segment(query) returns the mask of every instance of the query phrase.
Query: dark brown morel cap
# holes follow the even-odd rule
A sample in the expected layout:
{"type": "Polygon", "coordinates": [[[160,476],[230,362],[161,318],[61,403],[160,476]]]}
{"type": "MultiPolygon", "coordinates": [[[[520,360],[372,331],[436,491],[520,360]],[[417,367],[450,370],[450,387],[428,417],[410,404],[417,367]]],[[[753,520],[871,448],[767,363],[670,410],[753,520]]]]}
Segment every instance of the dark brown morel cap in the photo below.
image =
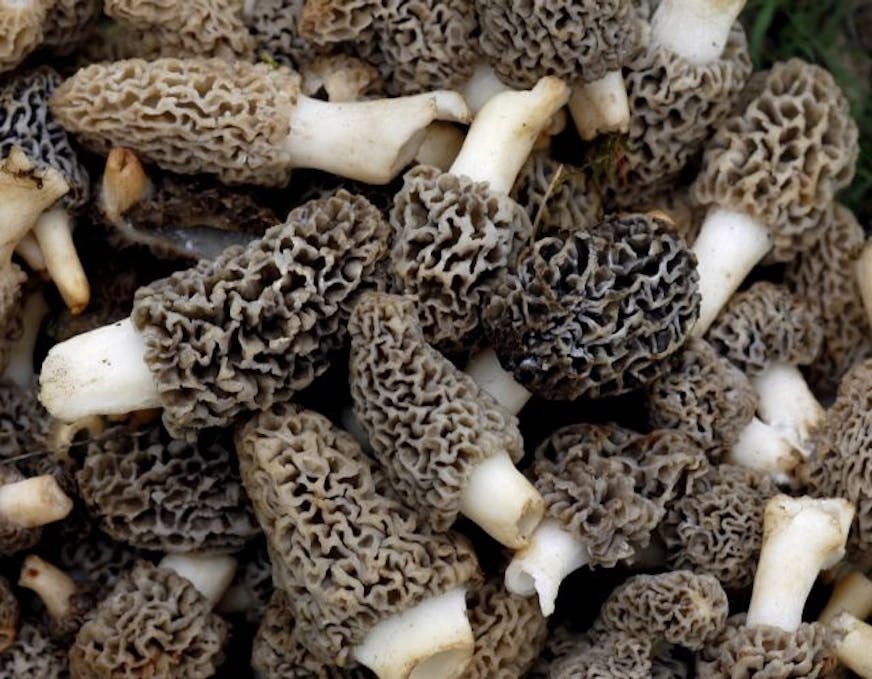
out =
{"type": "Polygon", "coordinates": [[[329,368],[329,353],[343,346],[346,338],[345,317],[357,291],[387,251],[389,228],[377,209],[364,199],[341,190],[329,198],[309,202],[293,210],[284,223],[268,229],[264,236],[245,247],[229,248],[217,258],[158,281],[138,291],[131,319],[146,341],[146,360],[156,378],[164,407],[164,422],[172,436],[192,439],[201,428],[227,425],[242,412],[264,410],[274,403],[286,400],[329,368]]]}
{"type": "Polygon", "coordinates": [[[26,620],[21,625],[14,643],[0,655],[0,679],[68,679],[70,675],[68,668],[67,649],[53,640],[41,624],[26,620]]]}
{"type": "Polygon", "coordinates": [[[377,623],[424,600],[477,578],[478,564],[470,545],[457,535],[430,533],[418,516],[391,498],[378,494],[370,461],[350,435],[335,428],[323,415],[279,403],[239,428],[236,439],[242,477],[271,548],[275,583],[288,594],[302,643],[321,661],[343,666],[351,663],[351,652],[377,623]]]}
{"type": "Polygon", "coordinates": [[[81,496],[102,530],[114,539],[140,549],[174,553],[196,551],[208,553],[231,553],[239,550],[260,531],[235,467],[236,461],[231,435],[215,431],[204,431],[193,445],[173,438],[157,423],[142,429],[120,426],[104,432],[89,443],[82,467],[76,475],[81,496]]]}
{"type": "Polygon", "coordinates": [[[726,357],[749,377],[759,375],[771,362],[783,362],[793,365],[806,365],[812,363],[819,352],[823,337],[823,331],[818,316],[803,299],[791,293],[786,287],[765,281],[761,281],[734,295],[709,328],[705,338],[720,354],[726,357]]]}
{"type": "Polygon", "coordinates": [[[490,295],[483,316],[486,333],[503,366],[527,389],[549,399],[594,398],[615,395],[643,387],[669,367],[665,360],[683,344],[699,312],[698,278],[694,257],[685,243],[670,230],[665,222],[639,214],[610,218],[594,228],[545,237],[537,241],[511,274],[507,274],[490,295]]]}
{"type": "Polygon", "coordinates": [[[649,385],[647,392],[647,411],[652,425],[661,428],[679,429],[696,440],[711,460],[718,461],[733,445],[746,425],[753,419],[757,406],[757,395],[747,377],[727,359],[723,357],[704,339],[691,339],[671,363],[668,371],[649,385]]]}
{"type": "Polygon", "coordinates": [[[769,228],[773,246],[771,257],[777,261],[788,261],[813,243],[822,224],[821,216],[833,201],[836,193],[851,182],[858,153],[858,130],[850,115],[848,101],[827,70],[798,59],[775,63],[771,69],[753,76],[748,85],[749,101],[722,124],[707,145],[701,171],[694,184],[695,197],[698,201],[744,212],[769,228]]]}
{"type": "Polygon", "coordinates": [[[446,531],[458,517],[462,492],[475,465],[496,453],[505,452],[516,463],[523,455],[523,444],[516,419],[479,388],[473,380],[425,342],[412,298],[379,293],[368,293],[362,296],[352,314],[349,326],[351,337],[350,380],[355,412],[393,488],[406,504],[417,509],[434,530],[446,531]]]}
{"type": "Polygon", "coordinates": [[[298,23],[305,0],[257,0],[246,18],[246,22],[255,39],[259,56],[266,56],[279,63],[298,69],[332,47],[319,46],[299,34],[298,23]]]}
{"type": "Polygon", "coordinates": [[[220,617],[211,612],[211,604],[188,580],[167,569],[159,568],[141,561],[118,582],[110,595],[99,604],[79,631],[69,653],[71,679],[110,679],[149,675],[170,679],[207,679],[213,676],[223,660],[223,649],[228,637],[228,626],[220,617]]]}
{"type": "Polygon", "coordinates": [[[461,349],[470,345],[480,325],[482,311],[506,270],[513,265],[518,251],[533,233],[525,210],[506,195],[490,191],[487,184],[441,172],[436,168],[420,166],[405,174],[403,187],[397,195],[391,217],[395,233],[392,257],[395,279],[400,291],[418,296],[417,308],[425,336],[430,343],[445,349],[461,349]]]}

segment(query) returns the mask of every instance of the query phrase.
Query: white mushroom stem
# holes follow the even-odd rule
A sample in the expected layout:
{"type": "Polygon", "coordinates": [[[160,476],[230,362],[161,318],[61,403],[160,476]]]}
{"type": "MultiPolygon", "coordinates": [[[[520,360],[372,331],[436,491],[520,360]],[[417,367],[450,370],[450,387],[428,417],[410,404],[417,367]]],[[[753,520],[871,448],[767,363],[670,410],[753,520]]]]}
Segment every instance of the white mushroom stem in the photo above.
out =
{"type": "Polygon", "coordinates": [[[809,439],[823,418],[824,410],[811,391],[801,373],[797,367],[783,362],[777,362],[769,365],[763,372],[750,380],[759,397],[758,413],[763,421],[774,428],[806,458],[810,454],[809,439]]]}
{"type": "Polygon", "coordinates": [[[38,243],[32,232],[28,232],[21,238],[15,246],[14,251],[27,265],[31,270],[42,275],[46,273],[46,264],[45,259],[38,243]]]}
{"type": "Polygon", "coordinates": [[[872,615],[872,581],[862,573],[858,571],[851,571],[837,582],[825,607],[818,617],[819,622],[829,622],[842,612],[846,612],[860,619],[864,619],[872,615]]]}
{"type": "Polygon", "coordinates": [[[834,637],[836,655],[845,666],[864,679],[872,679],[872,626],[854,616],[849,613],[843,612],[832,621],[831,626],[835,632],[834,637]]]}
{"type": "Polygon", "coordinates": [[[22,563],[18,585],[30,589],[36,593],[45,605],[50,616],[57,621],[64,620],[71,612],[71,599],[77,592],[78,588],[75,582],[64,572],[50,563],[35,555],[29,555],[22,563]]]}
{"type": "Polygon", "coordinates": [[[180,576],[188,580],[213,606],[218,603],[234,579],[238,561],[230,555],[209,555],[197,553],[187,553],[185,554],[169,554],[164,557],[157,566],[173,571],[180,576]]]}
{"type": "Polygon", "coordinates": [[[423,601],[410,609],[381,621],[371,629],[361,644],[353,649],[353,658],[371,670],[381,679],[455,679],[461,675],[473,656],[474,640],[466,609],[465,588],[458,587],[423,601]]]}
{"type": "Polygon", "coordinates": [[[43,475],[0,486],[0,519],[17,526],[25,528],[35,528],[65,518],[72,510],[73,502],[62,490],[53,476],[43,475]]]}
{"type": "Polygon", "coordinates": [[[463,88],[461,92],[473,115],[477,115],[488,101],[498,94],[515,90],[500,80],[491,66],[485,62],[480,62],[476,67],[472,75],[463,88]]]}
{"type": "Polygon", "coordinates": [[[663,0],[656,9],[651,20],[651,42],[678,54],[694,64],[707,64],[720,58],[727,41],[731,28],[745,4],[746,0],[663,0]]]}
{"type": "Polygon", "coordinates": [[[121,219],[122,215],[139,202],[146,199],[152,189],[152,185],[142,165],[137,156],[132,150],[125,148],[113,148],[107,158],[97,201],[99,209],[111,223],[118,223],[121,219]]]}
{"type": "Polygon", "coordinates": [[[791,482],[795,468],[803,459],[801,454],[774,428],[755,417],[748,424],[740,433],[737,440],[727,453],[725,461],[732,464],[757,470],[771,476],[777,483],[786,484],[791,482]]]}
{"type": "Polygon", "coordinates": [[[71,338],[52,347],[43,363],[40,378],[40,401],[52,416],[68,422],[92,415],[111,415],[158,407],[161,402],[155,380],[145,361],[145,342],[128,318],[71,338]]]}
{"type": "Polygon", "coordinates": [[[33,356],[40,329],[44,318],[48,312],[48,306],[42,293],[38,291],[28,295],[25,300],[21,312],[21,318],[22,334],[9,352],[8,363],[3,375],[3,379],[12,381],[23,389],[28,389],[32,381],[34,374],[33,356]]]}
{"type": "Polygon", "coordinates": [[[474,119],[461,150],[450,170],[453,175],[464,176],[479,182],[488,182],[491,190],[507,194],[511,189],[521,168],[525,162],[541,132],[549,125],[554,114],[567,103],[570,91],[567,85],[559,79],[552,77],[541,78],[533,89],[526,91],[514,91],[498,94],[489,100],[474,119]]]}
{"type": "Polygon", "coordinates": [[[480,388],[491,396],[504,408],[512,414],[517,414],[532,396],[530,392],[516,381],[511,372],[504,369],[500,363],[497,355],[492,348],[487,348],[471,358],[464,371],[473,379],[480,388]]]}
{"type": "Polygon", "coordinates": [[[855,264],[855,273],[857,284],[866,314],[868,324],[867,333],[872,329],[872,241],[868,241],[863,248],[859,257],[855,264]]]}
{"type": "Polygon", "coordinates": [[[72,238],[72,220],[68,211],[61,207],[55,207],[43,213],[38,219],[33,228],[33,233],[37,240],[44,256],[48,272],[67,306],[73,314],[82,313],[90,299],[90,287],[72,238]]]}
{"type": "Polygon", "coordinates": [[[506,452],[500,451],[487,458],[473,468],[461,493],[459,509],[462,514],[472,520],[501,544],[514,549],[524,547],[544,514],[545,504],[540,494],[524,475],[517,470],[506,452]]]}
{"type": "Polygon", "coordinates": [[[622,72],[618,69],[610,72],[598,80],[587,83],[580,83],[575,85],[568,103],[569,110],[580,136],[583,140],[593,140],[598,134],[614,132],[625,133],[629,130],[630,113],[628,100],[622,72]]]}
{"type": "Polygon", "coordinates": [[[464,141],[465,134],[452,123],[436,122],[427,127],[423,141],[414,159],[416,164],[434,166],[446,173],[459,153],[464,141]]]}
{"type": "Polygon", "coordinates": [[[803,609],[812,587],[820,571],[833,565],[843,557],[848,534],[854,514],[854,507],[849,501],[839,498],[832,499],[794,498],[779,494],[768,502],[764,513],[763,541],[746,622],[748,626],[774,626],[788,632],[796,631],[801,623],[803,609]]]}
{"type": "Polygon", "coordinates": [[[767,227],[743,212],[719,207],[711,207],[708,212],[693,247],[697,262],[701,300],[699,317],[691,332],[693,337],[702,337],[723,307],[749,273],[771,248],[771,236],[767,227]]]}
{"type": "Polygon", "coordinates": [[[320,169],[344,177],[374,184],[388,184],[414,157],[424,139],[427,127],[434,121],[469,122],[471,116],[461,96],[456,92],[437,91],[429,93],[391,99],[330,103],[300,95],[292,114],[289,135],[284,143],[291,167],[320,169]]]}
{"type": "Polygon", "coordinates": [[[505,585],[509,592],[526,597],[537,594],[541,611],[545,616],[549,616],[554,612],[556,599],[560,585],[564,578],[589,562],[589,552],[579,537],[565,530],[557,520],[546,518],[537,528],[528,546],[515,554],[505,573],[505,585]]]}

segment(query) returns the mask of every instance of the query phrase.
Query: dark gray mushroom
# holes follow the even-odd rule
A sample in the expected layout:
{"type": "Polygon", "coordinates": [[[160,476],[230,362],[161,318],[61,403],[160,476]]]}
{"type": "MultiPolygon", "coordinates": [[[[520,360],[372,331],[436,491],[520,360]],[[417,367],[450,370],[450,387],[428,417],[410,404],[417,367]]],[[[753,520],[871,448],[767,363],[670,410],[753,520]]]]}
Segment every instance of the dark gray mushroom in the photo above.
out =
{"type": "Polygon", "coordinates": [[[321,46],[316,44],[300,35],[298,24],[305,0],[255,0],[246,7],[245,20],[256,41],[258,55],[265,54],[276,62],[296,68],[300,68],[324,52],[331,51],[333,45],[321,46]]]}
{"type": "Polygon", "coordinates": [[[44,38],[41,46],[57,56],[69,56],[75,51],[81,48],[85,41],[91,37],[103,6],[102,0],[56,0],[49,9],[44,27],[44,38]]]}
{"type": "Polygon", "coordinates": [[[67,649],[53,640],[43,626],[33,621],[23,621],[14,642],[0,657],[0,679],[68,679],[69,675],[67,653],[67,649]]]}

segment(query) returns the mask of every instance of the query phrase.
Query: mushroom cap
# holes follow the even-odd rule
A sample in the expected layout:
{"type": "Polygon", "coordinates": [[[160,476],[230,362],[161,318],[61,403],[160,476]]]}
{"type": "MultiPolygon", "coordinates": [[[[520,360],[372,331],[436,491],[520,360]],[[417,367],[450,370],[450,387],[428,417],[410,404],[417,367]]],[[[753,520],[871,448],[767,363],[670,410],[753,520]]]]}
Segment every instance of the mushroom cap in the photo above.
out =
{"type": "Polygon", "coordinates": [[[698,277],[694,255],[662,220],[639,214],[612,217],[591,230],[577,230],[540,238],[520,261],[516,270],[506,274],[488,297],[483,316],[485,331],[504,368],[513,373],[515,380],[533,392],[550,399],[596,398],[624,393],[644,386],[668,369],[665,360],[683,344],[699,313],[698,277]]]}
{"type": "Polygon", "coordinates": [[[719,460],[737,440],[742,430],[754,417],[758,401],[757,395],[746,375],[703,339],[691,339],[673,361],[669,370],[650,384],[647,391],[647,409],[651,425],[660,428],[679,429],[695,439],[713,462],[719,460]]]}
{"type": "Polygon", "coordinates": [[[857,126],[850,116],[848,101],[827,70],[798,59],[775,63],[770,70],[755,74],[749,82],[745,97],[751,100],[722,123],[706,147],[702,169],[693,186],[695,198],[703,204],[714,204],[744,212],[769,228],[773,246],[771,256],[777,261],[788,261],[813,243],[825,221],[820,218],[833,201],[836,193],[852,181],[859,146],[857,126]]]}
{"type": "MultiPolygon", "coordinates": [[[[0,657],[14,643],[19,625],[20,607],[7,579],[0,576],[0,657]]],[[[0,676],[2,676],[2,669],[0,669],[0,676]]],[[[0,661],[0,666],[2,666],[2,661],[0,661]]]]}
{"type": "Polygon", "coordinates": [[[820,353],[807,370],[809,383],[817,392],[827,395],[835,393],[841,378],[852,365],[872,355],[872,339],[853,267],[865,242],[865,234],[852,212],[841,204],[835,204],[832,211],[826,211],[823,218],[827,222],[820,232],[820,237],[812,246],[787,265],[784,281],[788,288],[806,303],[817,316],[823,332],[823,338],[820,353]]]}
{"type": "Polygon", "coordinates": [[[134,59],[91,65],[80,70],[56,90],[50,105],[55,118],[89,148],[105,156],[113,146],[133,148],[141,157],[169,170],[183,174],[213,173],[226,183],[248,183],[283,187],[290,179],[289,157],[282,144],[290,132],[290,118],[300,90],[300,75],[284,67],[201,58],[184,59],[162,58],[152,61],[134,59]]]}
{"type": "Polygon", "coordinates": [[[697,656],[696,675],[700,679],[720,679],[726,676],[736,679],[790,679],[802,677],[828,677],[839,663],[831,649],[831,635],[827,626],[817,623],[802,623],[796,632],[788,632],[772,626],[761,626],[749,627],[744,625],[745,615],[741,614],[730,618],[720,638],[703,648],[697,656]]]}
{"type": "Polygon", "coordinates": [[[49,100],[62,82],[61,76],[49,66],[40,66],[29,70],[19,72],[0,83],[0,108],[4,112],[0,117],[0,157],[7,155],[14,146],[19,146],[38,169],[53,167],[61,173],[71,189],[59,200],[66,208],[77,210],[83,208],[90,200],[90,181],[89,176],[60,121],[56,120],[49,109],[49,100]]]}
{"type": "Polygon", "coordinates": [[[394,491],[411,507],[418,509],[435,531],[446,531],[458,517],[461,493],[474,466],[497,452],[506,452],[515,463],[523,457],[523,443],[516,418],[501,407],[468,376],[425,342],[412,298],[380,293],[366,293],[360,297],[349,322],[351,338],[350,381],[355,415],[361,424],[394,491]]]}
{"type": "Polygon", "coordinates": [[[515,89],[530,89],[541,77],[552,75],[568,81],[592,82],[601,78],[611,71],[620,70],[638,48],[642,39],[642,27],[632,0],[592,0],[537,3],[534,11],[529,4],[506,2],[499,0],[474,0],[481,26],[480,49],[501,79],[515,89]]]}
{"type": "Polygon", "coordinates": [[[285,222],[269,229],[261,239],[225,250],[219,257],[155,282],[137,292],[131,319],[146,342],[146,359],[158,383],[164,407],[164,423],[175,438],[192,438],[201,427],[225,426],[242,412],[261,410],[291,397],[328,369],[331,352],[345,345],[347,316],[356,294],[387,250],[390,229],[377,209],[363,198],[341,190],[329,198],[309,202],[291,211],[285,222]]]}
{"type": "Polygon", "coordinates": [[[808,365],[814,361],[819,352],[823,338],[823,331],[818,316],[807,302],[784,287],[767,281],[760,281],[733,296],[706,332],[705,338],[715,350],[727,358],[750,378],[764,371],[771,362],[783,362],[792,365],[808,365]]]}
{"type": "Polygon", "coordinates": [[[298,28],[298,22],[306,0],[256,0],[246,21],[255,39],[258,55],[266,54],[277,62],[298,69],[324,52],[325,48],[316,44],[300,35],[298,28]]]}
{"type": "Polygon", "coordinates": [[[14,643],[0,655],[0,679],[69,679],[67,649],[52,639],[42,625],[26,619],[21,625],[14,643]]]}
{"type": "Polygon", "coordinates": [[[0,73],[12,70],[42,43],[44,36],[44,28],[47,12],[54,3],[49,0],[34,0],[29,2],[4,2],[0,7],[0,73]]]}
{"type": "Polygon", "coordinates": [[[44,28],[45,35],[42,46],[49,49],[53,54],[60,56],[67,56],[79,48],[92,32],[103,7],[103,0],[56,0],[49,11],[44,28]]]}
{"type": "Polygon", "coordinates": [[[371,462],[350,435],[336,428],[322,415],[287,404],[279,404],[253,418],[238,430],[236,440],[242,477],[271,548],[275,584],[287,593],[303,644],[321,661],[343,666],[351,663],[350,653],[378,622],[477,577],[478,567],[472,547],[457,535],[427,532],[420,517],[393,499],[378,493],[371,462]]]}
{"type": "Polygon", "coordinates": [[[553,659],[548,666],[547,675],[548,679],[645,679],[650,679],[652,646],[651,642],[645,638],[632,636],[619,632],[597,635],[590,633],[574,639],[566,647],[565,652],[553,659]]]}
{"type": "Polygon", "coordinates": [[[63,540],[56,556],[56,565],[78,581],[87,580],[97,601],[102,601],[114,587],[117,582],[131,568],[138,557],[137,552],[126,545],[109,538],[95,530],[83,540],[63,540]]]}
{"type": "Polygon", "coordinates": [[[392,259],[395,280],[401,291],[418,296],[417,310],[427,341],[446,350],[463,349],[471,343],[481,322],[481,313],[508,267],[513,265],[521,245],[531,237],[532,227],[524,209],[506,195],[492,192],[486,182],[475,182],[466,177],[444,173],[435,167],[419,166],[406,173],[403,186],[396,196],[390,219],[394,229],[392,259]]]}
{"type": "Polygon", "coordinates": [[[69,653],[71,679],[108,679],[149,675],[170,679],[206,679],[213,676],[223,659],[223,649],[228,637],[228,625],[212,611],[210,603],[189,581],[170,570],[156,567],[146,562],[138,562],[129,573],[119,580],[111,594],[98,605],[79,631],[69,653]]]}
{"type": "Polygon", "coordinates": [[[21,320],[22,287],[27,280],[27,276],[21,268],[14,262],[10,262],[7,266],[0,268],[0,372],[4,371],[8,363],[9,357],[9,352],[20,337],[23,331],[21,320]]]}
{"type": "Polygon", "coordinates": [[[235,467],[235,455],[230,437],[219,432],[203,432],[194,445],[173,438],[157,423],[139,430],[126,426],[114,427],[89,442],[82,467],[76,474],[80,494],[102,530],[114,539],[139,549],[176,553],[196,551],[210,553],[231,553],[237,551],[259,533],[259,528],[235,467]]]}
{"type": "Polygon", "coordinates": [[[704,454],[690,438],[676,431],[662,430],[644,435],[613,425],[575,424],[558,430],[536,449],[530,474],[547,505],[547,515],[561,522],[565,529],[580,536],[589,552],[591,565],[614,567],[618,561],[632,558],[636,551],[648,545],[652,533],[665,515],[667,504],[684,494],[694,478],[707,468],[704,454]]]}
{"type": "MultiPolygon", "coordinates": [[[[42,534],[42,527],[27,528],[12,523],[0,516],[0,556],[7,557],[31,547],[38,543],[42,534]]],[[[24,480],[25,476],[14,467],[8,464],[0,464],[0,486],[24,480]]]]}
{"type": "Polygon", "coordinates": [[[729,591],[737,591],[752,585],[762,541],[762,525],[765,506],[768,500],[779,492],[771,478],[752,469],[725,464],[709,467],[706,473],[693,480],[692,490],[669,505],[659,530],[667,549],[667,561],[670,567],[711,574],[729,591]]]}

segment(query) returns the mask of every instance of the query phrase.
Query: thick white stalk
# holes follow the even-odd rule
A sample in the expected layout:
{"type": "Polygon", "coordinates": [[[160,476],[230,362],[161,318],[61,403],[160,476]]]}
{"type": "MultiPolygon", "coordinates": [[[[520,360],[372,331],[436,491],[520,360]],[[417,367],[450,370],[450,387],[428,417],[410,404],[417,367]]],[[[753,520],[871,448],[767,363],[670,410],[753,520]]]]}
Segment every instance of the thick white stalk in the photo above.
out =
{"type": "Polygon", "coordinates": [[[564,578],[589,562],[589,552],[579,537],[565,530],[557,520],[548,518],[543,520],[535,532],[528,546],[515,554],[505,573],[506,588],[512,593],[526,597],[538,594],[540,608],[544,616],[550,616],[554,611],[559,587],[564,578]]]}
{"type": "Polygon", "coordinates": [[[728,451],[724,459],[728,463],[753,469],[768,474],[778,483],[785,484],[791,482],[795,468],[803,458],[801,454],[774,428],[754,417],[742,431],[734,445],[728,451]]]}
{"type": "Polygon", "coordinates": [[[769,365],[763,372],[751,379],[753,385],[759,397],[758,412],[762,421],[776,429],[805,459],[810,455],[809,439],[823,418],[824,410],[811,391],[801,373],[797,367],[786,363],[777,362],[769,365]]]}
{"type": "Polygon", "coordinates": [[[165,555],[159,563],[159,567],[172,570],[180,576],[188,580],[213,606],[221,599],[233,580],[237,566],[236,558],[226,555],[210,555],[193,553],[165,555]]]}
{"type": "Polygon", "coordinates": [[[423,141],[414,159],[416,164],[434,166],[446,173],[459,153],[464,141],[465,134],[453,124],[444,122],[435,122],[427,127],[423,141]]]}
{"type": "Polygon", "coordinates": [[[854,514],[854,507],[849,501],[839,498],[818,499],[806,497],[794,498],[784,495],[777,495],[768,502],[764,514],[763,541],[746,621],[747,626],[774,626],[788,632],[796,631],[802,620],[802,612],[811,589],[820,571],[833,565],[843,557],[848,533],[854,514]]]}
{"type": "Polygon", "coordinates": [[[42,322],[48,311],[48,306],[43,295],[39,290],[26,296],[21,313],[22,321],[22,334],[9,353],[7,366],[3,374],[3,379],[10,380],[23,389],[29,389],[34,375],[33,356],[42,322]]]}
{"type": "Polygon", "coordinates": [[[872,679],[872,626],[848,613],[840,613],[832,622],[831,626],[834,631],[835,651],[838,658],[845,666],[864,679],[872,679]]]}
{"type": "Polygon", "coordinates": [[[460,501],[460,512],[478,525],[501,544],[514,549],[524,547],[544,514],[545,504],[540,494],[524,475],[517,470],[506,452],[502,451],[492,455],[474,467],[461,494],[460,501]]]}
{"type": "Polygon", "coordinates": [[[423,601],[410,609],[381,621],[370,630],[362,643],[353,649],[353,657],[371,670],[381,679],[455,679],[461,676],[472,657],[474,642],[473,634],[467,615],[464,587],[458,587],[423,601]]]}
{"type": "Polygon", "coordinates": [[[152,189],[152,185],[138,157],[132,150],[124,148],[113,148],[107,158],[97,200],[99,209],[110,222],[117,224],[121,219],[123,214],[137,203],[147,198],[152,189]]]}
{"type": "Polygon", "coordinates": [[[865,619],[872,614],[872,581],[862,573],[858,571],[851,571],[837,582],[825,607],[818,617],[818,621],[826,623],[833,619],[841,612],[846,612],[860,619],[865,619]]]}
{"type": "Polygon", "coordinates": [[[77,593],[78,588],[72,578],[55,566],[35,555],[28,555],[22,563],[18,585],[30,589],[36,593],[45,605],[50,616],[57,621],[61,621],[71,613],[70,599],[77,593]]]}
{"type": "Polygon", "coordinates": [[[662,0],[651,19],[651,42],[678,54],[692,63],[703,65],[719,59],[727,42],[731,28],[745,4],[746,0],[662,0]]]}
{"type": "Polygon", "coordinates": [[[697,262],[701,300],[699,317],[691,332],[693,337],[702,337],[728,300],[753,268],[771,250],[771,236],[766,226],[740,211],[717,207],[711,207],[708,212],[693,247],[697,262]]]}
{"type": "Polygon", "coordinates": [[[402,169],[412,161],[424,139],[427,127],[436,120],[467,123],[471,117],[464,101],[457,92],[436,91],[430,93],[398,98],[352,102],[330,103],[302,96],[294,109],[285,146],[291,167],[320,169],[344,177],[374,184],[386,184],[393,180],[402,169]]]}
{"type": "Polygon", "coordinates": [[[155,380],[144,359],[145,343],[128,318],[77,336],[53,346],[43,363],[40,378],[40,401],[52,416],[67,422],[93,415],[111,415],[158,407],[161,403],[155,380]]]}
{"type": "Polygon", "coordinates": [[[868,324],[866,331],[867,333],[872,332],[872,241],[868,241],[862,250],[860,255],[855,263],[855,275],[858,287],[865,311],[868,324]]]}
{"type": "Polygon", "coordinates": [[[510,413],[517,414],[533,395],[516,381],[511,373],[502,367],[494,350],[488,347],[473,357],[467,365],[465,371],[476,383],[480,388],[491,396],[510,413]]]}
{"type": "Polygon", "coordinates": [[[568,106],[580,137],[584,140],[592,140],[599,134],[615,132],[624,134],[629,130],[630,113],[626,89],[621,70],[619,69],[608,73],[600,79],[589,83],[579,83],[574,86],[568,106]]]}
{"type": "Polygon", "coordinates": [[[65,518],[72,510],[73,502],[62,490],[53,476],[43,475],[0,486],[0,518],[14,525],[26,528],[38,527],[65,518]]]}
{"type": "Polygon", "coordinates": [[[511,91],[498,94],[490,99],[476,116],[467,135],[460,153],[450,169],[451,174],[465,176],[477,182],[488,182],[493,192],[508,193],[541,132],[549,125],[553,116],[567,103],[570,91],[567,85],[558,78],[546,77],[540,80],[533,89],[526,91],[511,91]]]}
{"type": "Polygon", "coordinates": [[[491,66],[485,62],[480,62],[474,70],[472,75],[463,87],[461,92],[472,114],[477,115],[487,102],[498,94],[515,90],[500,80],[491,66]]]}
{"type": "Polygon", "coordinates": [[[72,220],[68,211],[61,207],[55,207],[43,213],[39,218],[33,228],[33,233],[37,240],[44,256],[48,272],[67,306],[74,315],[83,312],[90,299],[90,287],[72,238],[72,220]]]}
{"type": "Polygon", "coordinates": [[[33,271],[42,275],[46,274],[46,262],[38,242],[31,231],[24,234],[15,246],[14,251],[27,265],[33,271]]]}

